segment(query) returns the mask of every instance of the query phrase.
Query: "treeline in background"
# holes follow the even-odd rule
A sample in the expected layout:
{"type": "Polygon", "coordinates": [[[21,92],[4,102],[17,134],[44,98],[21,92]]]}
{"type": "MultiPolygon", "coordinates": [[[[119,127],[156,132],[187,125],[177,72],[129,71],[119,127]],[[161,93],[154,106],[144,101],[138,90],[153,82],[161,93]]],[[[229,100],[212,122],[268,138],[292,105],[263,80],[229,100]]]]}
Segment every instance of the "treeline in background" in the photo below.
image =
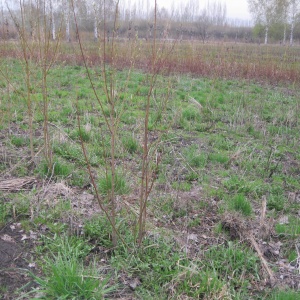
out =
{"type": "MultiPolygon", "coordinates": [[[[300,39],[300,0],[248,0],[249,8],[253,17],[253,21],[238,19],[231,19],[227,17],[227,8],[225,3],[220,1],[209,1],[200,3],[196,0],[190,0],[179,3],[175,1],[170,7],[158,6],[157,11],[156,38],[183,40],[197,40],[203,43],[225,41],[234,42],[291,44],[298,43],[300,39]]],[[[154,17],[154,5],[152,0],[141,0],[133,1],[129,0],[119,1],[117,13],[115,10],[116,6],[116,0],[105,1],[83,0],[72,1],[68,0],[11,0],[1,4],[0,25],[0,39],[18,39],[18,22],[23,19],[29,35],[34,38],[39,18],[47,21],[47,25],[51,34],[51,39],[56,40],[58,35],[67,41],[76,40],[76,34],[75,25],[73,17],[73,4],[77,19],[78,28],[85,38],[91,40],[97,40],[105,35],[108,40],[114,33],[114,38],[125,39],[153,39],[154,17]],[[116,12],[118,24],[114,24],[116,12]]]]}

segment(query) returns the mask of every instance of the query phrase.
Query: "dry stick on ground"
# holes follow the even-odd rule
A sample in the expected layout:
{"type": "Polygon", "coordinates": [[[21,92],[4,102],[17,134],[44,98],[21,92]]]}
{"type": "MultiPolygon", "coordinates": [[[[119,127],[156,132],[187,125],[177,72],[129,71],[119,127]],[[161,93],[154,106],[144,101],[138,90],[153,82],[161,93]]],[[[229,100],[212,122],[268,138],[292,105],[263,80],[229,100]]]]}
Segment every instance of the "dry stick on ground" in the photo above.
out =
{"type": "Polygon", "coordinates": [[[275,286],[274,285],[276,281],[275,277],[272,270],[269,267],[267,262],[263,256],[262,252],[261,252],[260,248],[253,235],[250,233],[249,239],[253,248],[254,248],[257,253],[259,257],[263,267],[268,274],[271,286],[275,286]]]}
{"type": "Polygon", "coordinates": [[[298,267],[298,272],[300,275],[300,246],[298,242],[295,246],[297,253],[297,260],[296,258],[298,267]]]}
{"type": "Polygon", "coordinates": [[[263,254],[257,242],[256,241],[252,231],[248,229],[248,224],[246,224],[238,215],[232,214],[234,215],[226,215],[222,221],[222,227],[227,230],[229,231],[230,235],[233,239],[237,239],[238,238],[241,240],[245,239],[249,240],[252,247],[257,253],[260,260],[263,268],[266,272],[268,275],[271,286],[275,284],[276,280],[272,270],[270,269],[266,260],[263,256],[263,254]]]}
{"type": "Polygon", "coordinates": [[[263,196],[262,203],[261,211],[260,226],[262,229],[262,225],[263,226],[265,222],[266,212],[266,206],[267,202],[266,200],[266,196],[263,196]]]}
{"type": "MultiPolygon", "coordinates": [[[[26,156],[21,159],[21,160],[8,170],[6,170],[1,173],[0,172],[0,176],[5,175],[3,174],[8,174],[15,170],[18,167],[29,157],[26,156]]],[[[38,157],[38,156],[44,148],[44,147],[43,145],[35,155],[34,157],[38,157]]],[[[35,161],[33,160],[32,159],[27,162],[28,165],[32,163],[33,162],[35,161]]]]}
{"type": "Polygon", "coordinates": [[[190,102],[196,106],[200,111],[204,108],[203,107],[197,100],[190,96],[189,97],[190,102]]]}
{"type": "Polygon", "coordinates": [[[265,218],[266,220],[266,209],[267,203],[266,196],[264,195],[262,200],[261,209],[260,223],[259,232],[259,236],[263,239],[268,238],[268,232],[267,228],[268,228],[265,218]]]}
{"type": "Polygon", "coordinates": [[[26,177],[22,178],[14,178],[1,181],[0,182],[0,190],[5,191],[14,191],[27,190],[26,186],[31,185],[35,182],[36,182],[36,178],[34,177],[26,177]]]}

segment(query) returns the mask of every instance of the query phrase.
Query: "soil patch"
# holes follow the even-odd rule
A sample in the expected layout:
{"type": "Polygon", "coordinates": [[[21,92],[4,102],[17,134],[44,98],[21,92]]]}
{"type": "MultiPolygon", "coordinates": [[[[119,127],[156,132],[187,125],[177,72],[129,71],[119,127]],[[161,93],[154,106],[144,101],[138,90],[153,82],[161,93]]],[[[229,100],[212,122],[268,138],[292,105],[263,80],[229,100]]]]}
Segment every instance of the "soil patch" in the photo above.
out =
{"type": "Polygon", "coordinates": [[[29,274],[29,272],[35,272],[35,265],[33,261],[31,252],[30,250],[32,242],[28,239],[24,232],[20,227],[20,224],[15,223],[6,226],[0,230],[0,299],[6,300],[15,299],[15,292],[21,289],[25,292],[30,290],[35,284],[32,277],[29,274]]]}

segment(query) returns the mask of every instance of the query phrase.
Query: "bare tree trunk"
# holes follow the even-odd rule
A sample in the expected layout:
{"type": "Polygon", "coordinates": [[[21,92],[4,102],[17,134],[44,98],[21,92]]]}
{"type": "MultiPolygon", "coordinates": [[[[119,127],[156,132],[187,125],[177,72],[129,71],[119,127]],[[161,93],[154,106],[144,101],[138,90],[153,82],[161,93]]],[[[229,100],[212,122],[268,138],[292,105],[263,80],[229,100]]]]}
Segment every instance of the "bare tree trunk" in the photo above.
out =
{"type": "Polygon", "coordinates": [[[65,6],[65,14],[66,30],[66,41],[69,42],[70,42],[71,38],[70,40],[70,5],[68,0],[67,0],[65,6]]]}
{"type": "Polygon", "coordinates": [[[50,0],[50,9],[51,17],[52,33],[52,39],[55,40],[56,40],[56,28],[55,23],[54,12],[52,4],[52,0],[50,0]]]}
{"type": "Polygon", "coordinates": [[[268,36],[269,26],[267,25],[265,29],[265,43],[264,41],[265,45],[268,44],[268,36]]]}
{"type": "Polygon", "coordinates": [[[97,8],[95,0],[93,3],[94,9],[94,41],[97,41],[98,39],[98,25],[97,12],[97,8]]]}
{"type": "Polygon", "coordinates": [[[294,30],[294,19],[291,24],[290,40],[290,46],[294,45],[293,44],[293,40],[294,30]]]}

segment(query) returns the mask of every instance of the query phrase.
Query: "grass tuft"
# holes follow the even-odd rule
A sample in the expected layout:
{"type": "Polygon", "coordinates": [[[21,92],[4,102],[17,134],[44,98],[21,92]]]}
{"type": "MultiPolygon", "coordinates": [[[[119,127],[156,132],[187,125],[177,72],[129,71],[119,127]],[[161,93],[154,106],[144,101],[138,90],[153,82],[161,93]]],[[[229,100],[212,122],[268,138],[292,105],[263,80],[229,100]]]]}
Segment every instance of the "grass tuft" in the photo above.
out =
{"type": "Polygon", "coordinates": [[[17,136],[13,135],[11,138],[11,142],[14,146],[19,147],[23,147],[29,144],[29,140],[26,138],[21,136],[17,136]]]}
{"type": "Polygon", "coordinates": [[[62,238],[56,238],[56,249],[53,249],[46,258],[42,267],[45,275],[45,279],[34,276],[35,280],[40,286],[39,292],[47,299],[103,299],[104,296],[116,288],[115,286],[107,287],[111,277],[109,274],[102,273],[95,265],[91,264],[85,267],[82,260],[82,254],[86,253],[82,251],[84,247],[79,239],[74,245],[75,238],[70,240],[67,236],[62,238]]]}
{"type": "MultiPolygon", "coordinates": [[[[126,180],[124,174],[116,172],[114,179],[114,190],[115,194],[120,195],[125,194],[129,192],[129,188],[126,182],[126,180]]],[[[112,175],[111,173],[107,173],[99,179],[99,190],[103,195],[107,195],[111,192],[113,183],[112,175]]]]}
{"type": "Polygon", "coordinates": [[[43,169],[42,171],[45,176],[53,176],[65,178],[69,176],[72,172],[72,166],[69,164],[67,164],[64,162],[56,160],[53,164],[52,170],[49,170],[48,166],[45,161],[44,165],[43,163],[43,169]]]}
{"type": "Polygon", "coordinates": [[[274,291],[269,299],[270,300],[299,300],[300,298],[300,293],[296,291],[290,290],[286,290],[288,291],[274,291]]]}
{"type": "Polygon", "coordinates": [[[237,194],[237,195],[231,198],[229,202],[229,208],[231,209],[239,212],[246,216],[250,216],[252,213],[252,208],[250,203],[243,194],[237,194]]]}
{"type": "Polygon", "coordinates": [[[122,143],[125,150],[131,154],[136,153],[138,151],[139,147],[138,141],[132,136],[129,136],[122,138],[122,143]]]}

